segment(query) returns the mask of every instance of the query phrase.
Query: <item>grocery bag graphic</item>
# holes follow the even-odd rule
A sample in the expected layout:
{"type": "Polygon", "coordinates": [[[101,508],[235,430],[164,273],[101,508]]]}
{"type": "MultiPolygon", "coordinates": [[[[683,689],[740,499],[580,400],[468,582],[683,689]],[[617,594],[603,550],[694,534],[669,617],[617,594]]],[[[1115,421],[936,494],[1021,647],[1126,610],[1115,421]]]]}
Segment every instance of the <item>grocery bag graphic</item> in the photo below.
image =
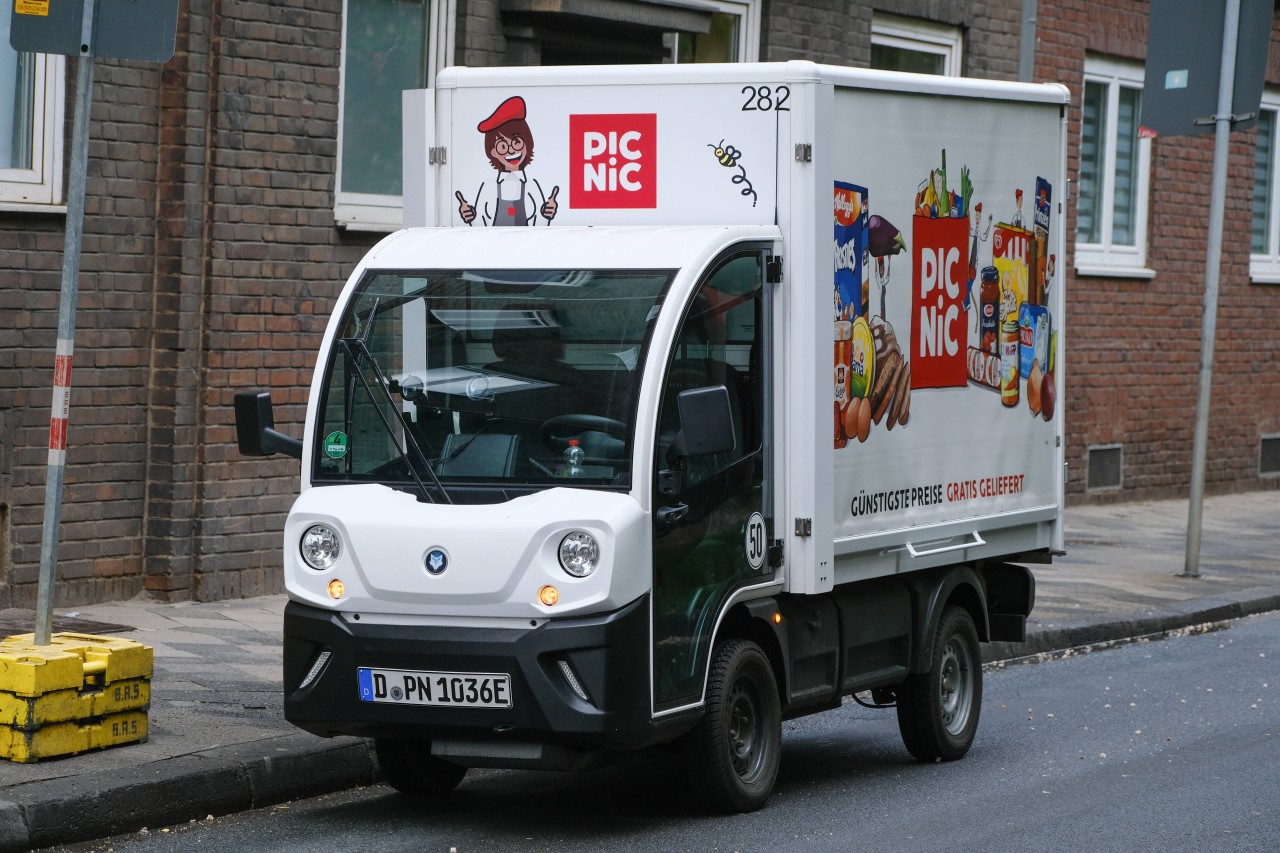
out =
{"type": "Polygon", "coordinates": [[[993,264],[998,271],[1001,290],[1001,318],[1016,317],[1020,306],[1028,300],[1029,290],[1030,260],[1032,233],[1026,229],[1003,223],[997,223],[993,236],[993,264]]]}
{"type": "Polygon", "coordinates": [[[964,387],[967,381],[967,339],[966,314],[963,305],[967,285],[969,218],[932,218],[918,215],[913,218],[913,240],[912,245],[911,388],[964,387]]]}

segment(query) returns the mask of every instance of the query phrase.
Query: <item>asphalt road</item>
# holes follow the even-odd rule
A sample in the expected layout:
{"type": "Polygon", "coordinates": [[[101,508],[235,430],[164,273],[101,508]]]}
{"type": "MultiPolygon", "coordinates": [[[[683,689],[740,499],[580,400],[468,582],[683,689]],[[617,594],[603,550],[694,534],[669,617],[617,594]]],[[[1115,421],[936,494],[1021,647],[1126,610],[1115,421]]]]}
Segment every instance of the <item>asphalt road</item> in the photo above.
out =
{"type": "Polygon", "coordinates": [[[1280,613],[1243,619],[1220,631],[987,670],[982,721],[974,748],[962,762],[915,764],[900,743],[893,711],[870,711],[848,701],[840,710],[784,723],[784,762],[772,801],[759,813],[730,817],[701,815],[686,802],[678,763],[664,754],[585,775],[473,770],[449,800],[425,806],[379,786],[212,820],[64,848],[75,851],[163,851],[201,849],[228,851],[557,851],[775,851],[924,850],[1274,851],[1280,824],[1280,613]]]}

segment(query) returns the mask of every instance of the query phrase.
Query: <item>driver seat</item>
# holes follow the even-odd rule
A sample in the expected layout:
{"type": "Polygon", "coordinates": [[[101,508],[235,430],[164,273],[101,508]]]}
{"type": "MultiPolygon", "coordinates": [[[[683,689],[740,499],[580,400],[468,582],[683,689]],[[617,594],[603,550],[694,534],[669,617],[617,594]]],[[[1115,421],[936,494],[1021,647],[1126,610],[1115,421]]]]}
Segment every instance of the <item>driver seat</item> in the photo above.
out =
{"type": "Polygon", "coordinates": [[[497,360],[485,365],[485,369],[508,375],[546,381],[570,388],[581,387],[581,371],[564,361],[565,348],[558,326],[514,327],[499,325],[493,330],[492,345],[497,360]]]}

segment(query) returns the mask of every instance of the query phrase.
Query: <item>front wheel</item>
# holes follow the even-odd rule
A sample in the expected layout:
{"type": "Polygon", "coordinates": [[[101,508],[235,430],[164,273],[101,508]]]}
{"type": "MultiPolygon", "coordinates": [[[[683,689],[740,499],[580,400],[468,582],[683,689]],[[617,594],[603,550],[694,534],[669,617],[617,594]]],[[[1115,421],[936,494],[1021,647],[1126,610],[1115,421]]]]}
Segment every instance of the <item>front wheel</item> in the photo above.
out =
{"type": "Polygon", "coordinates": [[[400,739],[375,738],[375,751],[385,782],[400,793],[424,797],[439,797],[449,794],[460,782],[468,769],[430,755],[430,742],[400,739]]]}
{"type": "Polygon", "coordinates": [[[687,738],[690,777],[696,791],[711,808],[725,812],[748,812],[761,808],[770,796],[780,763],[781,743],[781,709],[776,682],[768,658],[757,644],[735,639],[722,645],[714,658],[708,683],[706,708],[703,718],[687,738]]]}
{"type": "Polygon", "coordinates": [[[910,676],[907,682],[897,688],[897,716],[902,739],[909,752],[920,761],[955,760],[965,755],[973,742],[979,721],[982,695],[982,681],[977,632],[972,618],[964,608],[953,606],[945,610],[933,639],[932,666],[927,672],[910,676]]]}

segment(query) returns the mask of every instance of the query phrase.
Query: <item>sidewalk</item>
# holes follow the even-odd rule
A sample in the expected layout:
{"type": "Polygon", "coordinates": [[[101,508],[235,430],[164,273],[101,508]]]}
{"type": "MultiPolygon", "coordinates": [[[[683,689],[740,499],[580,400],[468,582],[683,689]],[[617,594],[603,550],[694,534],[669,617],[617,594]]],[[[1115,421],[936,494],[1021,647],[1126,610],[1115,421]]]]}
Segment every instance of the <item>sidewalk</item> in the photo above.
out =
{"type": "MultiPolygon", "coordinates": [[[[30,765],[0,761],[0,851],[29,849],[204,818],[375,782],[376,765],[368,742],[349,738],[326,740],[299,732],[283,720],[280,680],[281,615],[286,601],[283,595],[205,604],[159,604],[136,601],[58,610],[56,614],[133,627],[122,636],[152,645],[155,654],[149,741],[30,765]]],[[[1069,508],[1066,515],[1066,555],[1050,566],[1032,566],[1038,587],[1026,645],[996,644],[984,649],[987,659],[1002,659],[1151,634],[1280,608],[1280,490],[1215,497],[1206,501],[1199,578],[1183,578],[1188,503],[1184,500],[1069,508]]]]}

